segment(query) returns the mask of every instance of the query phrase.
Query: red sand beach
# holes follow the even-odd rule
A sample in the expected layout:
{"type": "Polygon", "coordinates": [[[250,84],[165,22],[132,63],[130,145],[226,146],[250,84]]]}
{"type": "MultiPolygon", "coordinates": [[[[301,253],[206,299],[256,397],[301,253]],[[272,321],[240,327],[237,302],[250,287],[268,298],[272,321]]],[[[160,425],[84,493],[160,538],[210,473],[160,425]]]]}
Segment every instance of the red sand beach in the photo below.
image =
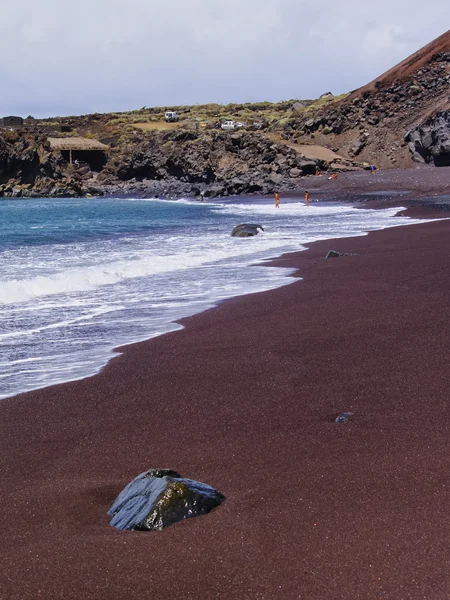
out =
{"type": "Polygon", "coordinates": [[[4,600],[84,600],[177,599],[270,600],[278,598],[310,600],[404,599],[441,600],[450,598],[450,465],[449,360],[450,220],[377,231],[365,237],[314,243],[309,251],[282,257],[275,264],[296,266],[303,280],[277,290],[226,301],[218,307],[184,321],[185,329],[127,348],[95,377],[40,390],[0,402],[1,491],[0,597],[4,600]],[[216,487],[228,500],[209,515],[184,521],[158,533],[119,532],[110,527],[106,513],[115,496],[132,478],[149,467],[167,467],[216,487]],[[335,425],[334,418],[342,411],[354,412],[352,423],[335,425]],[[323,258],[329,248],[356,254],[328,260],[323,258]]]}

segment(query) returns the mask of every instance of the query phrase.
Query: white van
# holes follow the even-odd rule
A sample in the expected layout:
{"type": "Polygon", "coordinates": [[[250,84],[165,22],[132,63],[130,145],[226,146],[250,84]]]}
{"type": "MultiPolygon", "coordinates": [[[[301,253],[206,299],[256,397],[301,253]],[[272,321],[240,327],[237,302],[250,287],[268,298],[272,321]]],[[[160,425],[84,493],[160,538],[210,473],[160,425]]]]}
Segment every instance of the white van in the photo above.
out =
{"type": "Polygon", "coordinates": [[[165,112],[165,121],[168,122],[178,122],[179,120],[179,115],[174,111],[169,111],[165,112]]]}
{"type": "Polygon", "coordinates": [[[221,124],[221,129],[226,130],[235,129],[235,121],[231,120],[227,120],[221,124]]]}

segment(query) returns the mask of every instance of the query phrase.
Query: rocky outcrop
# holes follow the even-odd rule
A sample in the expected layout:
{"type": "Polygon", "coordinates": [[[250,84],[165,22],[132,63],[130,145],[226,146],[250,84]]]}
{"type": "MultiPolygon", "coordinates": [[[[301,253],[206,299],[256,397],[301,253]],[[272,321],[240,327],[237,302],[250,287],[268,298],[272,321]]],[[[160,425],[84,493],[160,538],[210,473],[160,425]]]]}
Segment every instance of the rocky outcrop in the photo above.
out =
{"type": "Polygon", "coordinates": [[[20,131],[3,130],[0,134],[0,196],[11,197],[67,196],[75,196],[81,194],[81,188],[77,180],[66,176],[61,168],[61,159],[52,153],[46,137],[38,135],[24,134],[20,131]]]}
{"type": "Polygon", "coordinates": [[[171,187],[172,183],[183,184],[192,194],[210,198],[221,196],[255,193],[271,193],[275,188],[292,189],[298,184],[298,178],[305,174],[315,173],[316,163],[304,160],[296,151],[280,143],[275,143],[260,133],[242,132],[225,133],[214,131],[197,132],[181,131],[148,134],[139,139],[125,151],[123,147],[116,148],[104,173],[116,178],[121,182],[146,180],[165,182],[167,187],[171,187]]]}
{"type": "MultiPolygon", "coordinates": [[[[88,164],[68,165],[58,153],[52,153],[45,137],[23,135],[17,132],[0,137],[0,196],[69,196],[137,193],[146,196],[171,196],[186,195],[210,198],[253,193],[268,194],[279,188],[285,190],[297,188],[299,178],[307,174],[315,174],[316,162],[306,160],[295,150],[255,132],[190,131],[181,129],[176,131],[143,133],[132,132],[120,142],[113,145],[105,168],[96,173],[88,164]]],[[[318,165],[323,168],[323,161],[318,165]]]]}
{"type": "Polygon", "coordinates": [[[437,166],[450,166],[450,111],[445,111],[440,113],[415,130],[407,133],[405,139],[408,143],[412,154],[413,160],[420,163],[431,163],[437,166]]]}
{"type": "Polygon", "coordinates": [[[176,471],[164,469],[151,469],[137,477],[123,489],[107,514],[113,517],[110,524],[115,528],[125,530],[158,531],[181,520],[205,514],[211,511],[223,502],[225,496],[210,486],[203,483],[188,479],[183,479],[176,471]]]}

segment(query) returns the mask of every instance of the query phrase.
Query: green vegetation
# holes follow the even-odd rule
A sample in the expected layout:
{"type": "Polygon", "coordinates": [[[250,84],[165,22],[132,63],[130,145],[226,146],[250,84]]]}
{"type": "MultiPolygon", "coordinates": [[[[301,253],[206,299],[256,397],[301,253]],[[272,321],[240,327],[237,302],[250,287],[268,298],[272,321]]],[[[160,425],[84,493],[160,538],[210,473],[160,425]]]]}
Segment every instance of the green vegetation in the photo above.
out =
{"type": "Polygon", "coordinates": [[[325,107],[341,102],[348,94],[335,97],[331,95],[313,100],[298,100],[294,99],[277,102],[232,103],[224,105],[213,103],[188,106],[167,106],[138,109],[124,112],[114,112],[102,114],[96,113],[88,115],[49,118],[34,121],[32,127],[47,135],[79,136],[104,141],[109,144],[116,142],[123,143],[125,139],[130,141],[157,131],[192,128],[197,129],[213,128],[217,121],[232,120],[239,121],[251,126],[256,122],[271,132],[276,132],[285,128],[299,120],[309,119],[325,107]],[[181,119],[176,123],[165,123],[164,115],[167,110],[175,110],[181,119]]]}

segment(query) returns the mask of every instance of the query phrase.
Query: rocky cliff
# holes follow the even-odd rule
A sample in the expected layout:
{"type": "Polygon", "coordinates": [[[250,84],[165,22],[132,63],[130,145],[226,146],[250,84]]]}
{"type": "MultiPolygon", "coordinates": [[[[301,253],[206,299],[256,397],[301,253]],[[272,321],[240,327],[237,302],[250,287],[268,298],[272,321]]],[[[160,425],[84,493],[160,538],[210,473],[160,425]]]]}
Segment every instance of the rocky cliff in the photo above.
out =
{"type": "Polygon", "coordinates": [[[60,156],[52,152],[46,136],[28,134],[18,131],[4,131],[0,136],[0,196],[11,197],[20,197],[24,196],[35,197],[52,195],[57,196],[74,196],[81,194],[81,188],[64,169],[64,164],[60,156]]]}
{"type": "Polygon", "coordinates": [[[415,130],[407,133],[405,138],[409,145],[412,155],[414,161],[421,163],[432,163],[436,166],[450,166],[450,110],[439,113],[431,118],[415,130]]]}
{"type": "MultiPolygon", "coordinates": [[[[152,188],[178,189],[181,185],[185,191],[193,195],[202,195],[210,197],[247,193],[268,193],[279,187],[289,189],[297,187],[301,176],[315,173],[316,162],[306,160],[293,150],[282,144],[275,143],[261,134],[246,132],[220,132],[215,130],[203,132],[174,131],[163,133],[153,133],[137,139],[126,149],[119,147],[112,154],[106,169],[97,179],[96,183],[120,186],[139,183],[148,188],[152,181],[152,188]]],[[[94,184],[92,191],[96,189],[94,184]]]]}
{"type": "Polygon", "coordinates": [[[92,170],[87,163],[67,165],[57,153],[52,155],[44,137],[31,141],[19,133],[12,134],[13,139],[0,138],[0,195],[17,197],[112,194],[135,193],[146,195],[173,195],[186,194],[194,196],[214,197],[234,194],[269,193],[278,188],[293,189],[298,187],[301,176],[315,173],[317,165],[325,167],[324,161],[308,161],[297,152],[283,144],[278,144],[258,133],[209,131],[199,132],[181,130],[132,135],[112,147],[105,168],[99,173],[92,170]]]}

